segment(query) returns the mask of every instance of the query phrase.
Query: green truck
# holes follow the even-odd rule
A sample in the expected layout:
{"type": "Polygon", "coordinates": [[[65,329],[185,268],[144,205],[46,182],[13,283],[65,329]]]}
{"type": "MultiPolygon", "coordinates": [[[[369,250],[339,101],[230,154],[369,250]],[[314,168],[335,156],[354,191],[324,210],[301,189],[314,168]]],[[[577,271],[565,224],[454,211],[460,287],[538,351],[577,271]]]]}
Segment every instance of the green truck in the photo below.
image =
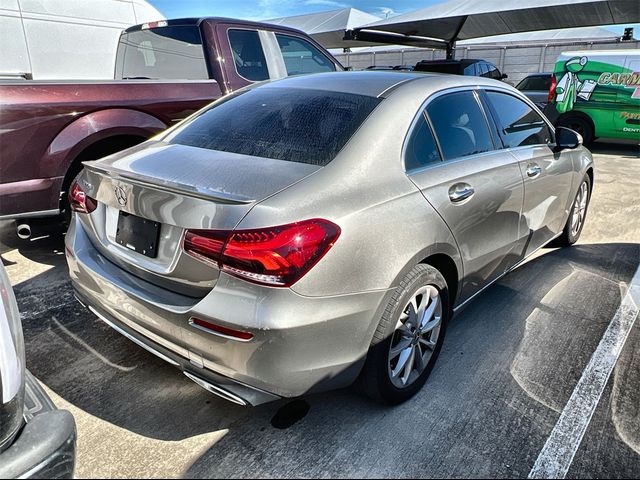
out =
{"type": "Polygon", "coordinates": [[[573,129],[582,135],[586,145],[598,138],[624,139],[640,141],[640,50],[624,50],[604,51],[592,50],[563,52],[557,60],[549,94],[550,117],[555,117],[555,124],[573,129]]]}

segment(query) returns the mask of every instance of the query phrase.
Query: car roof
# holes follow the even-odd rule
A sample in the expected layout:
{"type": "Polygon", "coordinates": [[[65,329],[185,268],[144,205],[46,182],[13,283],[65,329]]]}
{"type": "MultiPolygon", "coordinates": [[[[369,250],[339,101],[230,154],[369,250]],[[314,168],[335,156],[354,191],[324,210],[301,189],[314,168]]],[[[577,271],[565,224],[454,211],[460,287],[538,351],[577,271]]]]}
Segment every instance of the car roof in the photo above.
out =
{"type": "Polygon", "coordinates": [[[492,62],[482,59],[442,59],[438,60],[421,60],[418,64],[429,65],[454,64],[459,64],[465,66],[475,63],[482,62],[490,63],[492,62]]]}
{"type": "Polygon", "coordinates": [[[260,88],[295,88],[355,94],[374,97],[387,97],[392,92],[406,84],[420,82],[424,85],[425,92],[431,87],[436,90],[458,86],[475,86],[479,85],[492,86],[501,86],[505,83],[485,78],[425,72],[418,73],[401,71],[392,71],[370,70],[368,71],[354,71],[319,73],[318,74],[294,76],[260,84],[260,88]]]}

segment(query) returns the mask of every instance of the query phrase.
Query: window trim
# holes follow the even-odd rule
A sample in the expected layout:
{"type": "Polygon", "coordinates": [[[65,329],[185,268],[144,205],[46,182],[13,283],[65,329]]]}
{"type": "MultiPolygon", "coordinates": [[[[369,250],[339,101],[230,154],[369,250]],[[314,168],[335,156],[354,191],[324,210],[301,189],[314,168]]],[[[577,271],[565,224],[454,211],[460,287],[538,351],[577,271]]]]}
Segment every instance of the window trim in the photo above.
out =
{"type": "Polygon", "coordinates": [[[262,39],[260,35],[260,29],[256,29],[239,26],[231,25],[225,29],[225,33],[226,39],[228,43],[230,51],[232,55],[232,59],[235,73],[241,78],[252,84],[260,83],[260,82],[272,80],[270,76],[268,61],[262,39]],[[268,78],[264,80],[252,80],[245,77],[239,73],[235,60],[233,57],[233,49],[229,35],[229,30],[240,30],[254,32],[258,35],[258,40],[259,40],[263,55],[265,59],[265,66],[267,70],[268,78]]]}
{"type": "Polygon", "coordinates": [[[493,121],[489,120],[488,115],[483,104],[479,97],[479,91],[483,90],[483,85],[475,85],[474,86],[452,87],[437,91],[428,96],[421,105],[413,119],[404,139],[401,151],[401,159],[403,171],[409,176],[423,172],[432,168],[438,168],[445,165],[482,157],[504,149],[496,145],[494,136],[491,132],[493,121]],[[431,102],[440,97],[449,94],[463,92],[471,91],[484,117],[489,130],[494,149],[480,153],[446,160],[443,155],[439,137],[435,133],[431,120],[426,112],[428,107],[431,102]],[[408,170],[406,168],[406,154],[409,141],[416,127],[420,115],[424,115],[428,125],[435,140],[441,159],[440,163],[434,163],[408,170]]]}
{"type": "MultiPolygon", "coordinates": [[[[313,44],[309,39],[302,36],[291,33],[287,33],[280,31],[273,31],[277,43],[277,36],[279,35],[283,36],[290,37],[303,41],[311,45],[326,59],[334,66],[333,72],[337,72],[342,70],[333,58],[331,58],[324,53],[318,46],[313,44]]],[[[282,58],[284,63],[284,56],[281,51],[281,49],[279,49],[282,58]]],[[[292,76],[287,73],[287,76],[292,76]]]]}
{"type": "MultiPolygon", "coordinates": [[[[164,78],[150,79],[144,79],[149,81],[174,82],[172,81],[183,82],[199,82],[215,80],[215,77],[212,66],[210,64],[208,52],[205,46],[205,34],[199,25],[168,25],[164,27],[157,27],[157,28],[182,27],[191,27],[197,29],[200,39],[201,43],[200,43],[207,74],[207,78],[203,79],[168,79],[164,78]]],[[[143,31],[145,30],[135,30],[131,31],[123,31],[118,39],[118,43],[116,47],[114,66],[114,80],[129,81],[136,79],[124,79],[124,65],[126,61],[127,50],[132,47],[125,44],[124,52],[122,54],[122,64],[120,67],[120,73],[118,76],[118,55],[123,36],[143,31]]],[[[157,29],[153,28],[150,31],[157,29]]]]}
{"type": "Polygon", "coordinates": [[[487,95],[486,98],[487,107],[493,119],[497,133],[502,143],[502,150],[513,151],[517,151],[521,149],[543,146],[551,147],[555,146],[555,129],[543,113],[524,95],[519,93],[515,94],[509,90],[492,86],[483,88],[482,89],[485,95],[489,92],[499,93],[508,95],[527,104],[532,110],[540,116],[549,129],[551,136],[551,143],[541,143],[529,145],[524,145],[516,147],[507,147],[504,137],[499,126],[497,114],[487,95]]]}
{"type": "Polygon", "coordinates": [[[441,146],[435,133],[430,119],[426,113],[426,108],[421,107],[418,114],[413,119],[402,147],[401,154],[403,165],[403,169],[406,174],[410,175],[416,172],[420,172],[429,167],[438,166],[445,163],[443,158],[441,146]],[[435,162],[419,167],[407,169],[407,150],[414,133],[418,127],[420,117],[423,117],[432,136],[440,158],[439,163],[435,162]]]}

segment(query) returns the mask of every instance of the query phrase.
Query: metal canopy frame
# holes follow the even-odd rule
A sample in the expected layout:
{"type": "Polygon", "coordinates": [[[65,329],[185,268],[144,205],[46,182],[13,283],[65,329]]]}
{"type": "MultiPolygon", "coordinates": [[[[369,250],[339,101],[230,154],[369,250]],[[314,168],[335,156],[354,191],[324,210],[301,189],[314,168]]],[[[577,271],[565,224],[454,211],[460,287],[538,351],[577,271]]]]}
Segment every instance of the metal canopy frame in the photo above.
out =
{"type": "Polygon", "coordinates": [[[555,29],[640,22],[640,0],[517,0],[453,0],[448,2],[358,27],[345,32],[344,40],[354,41],[359,40],[371,42],[446,49],[448,59],[453,58],[456,41],[495,35],[555,29]]]}

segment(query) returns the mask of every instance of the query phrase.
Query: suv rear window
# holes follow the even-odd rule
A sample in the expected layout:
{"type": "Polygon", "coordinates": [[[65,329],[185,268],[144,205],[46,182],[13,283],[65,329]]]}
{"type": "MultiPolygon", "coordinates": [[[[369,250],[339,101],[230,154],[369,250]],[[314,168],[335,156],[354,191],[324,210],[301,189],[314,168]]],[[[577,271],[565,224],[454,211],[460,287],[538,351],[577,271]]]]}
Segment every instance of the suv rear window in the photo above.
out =
{"type": "Polygon", "coordinates": [[[415,71],[419,71],[439,73],[452,74],[461,74],[461,64],[456,62],[438,63],[432,63],[428,62],[426,63],[418,63],[415,68],[415,71]]]}
{"type": "Polygon", "coordinates": [[[516,89],[523,91],[549,91],[551,84],[551,75],[546,75],[544,76],[531,76],[524,79],[517,85],[516,89]]]}
{"type": "Polygon", "coordinates": [[[117,52],[115,78],[184,79],[200,80],[209,78],[200,32],[198,26],[168,26],[125,33],[120,38],[117,52]]]}
{"type": "Polygon", "coordinates": [[[269,87],[249,90],[204,111],[169,136],[166,140],[172,143],[248,155],[325,166],[334,158],[381,100],[373,97],[354,94],[306,89],[286,89],[269,87]]]}

